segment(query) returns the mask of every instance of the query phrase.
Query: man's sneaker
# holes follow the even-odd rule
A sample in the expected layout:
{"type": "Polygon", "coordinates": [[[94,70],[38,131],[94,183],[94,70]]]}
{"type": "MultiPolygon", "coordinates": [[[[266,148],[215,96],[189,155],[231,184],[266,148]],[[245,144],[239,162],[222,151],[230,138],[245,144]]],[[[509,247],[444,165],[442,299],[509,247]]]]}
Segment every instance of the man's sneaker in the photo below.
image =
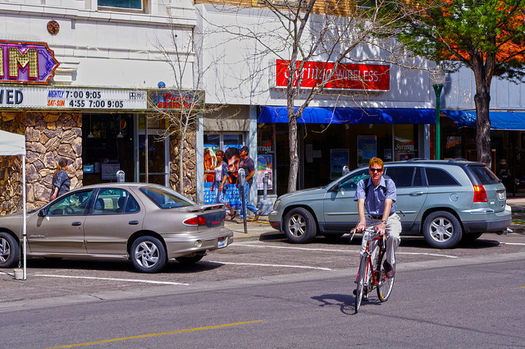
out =
{"type": "Polygon", "coordinates": [[[387,278],[393,278],[395,273],[394,269],[386,260],[383,265],[386,273],[387,278]]]}
{"type": "Polygon", "coordinates": [[[256,213],[253,220],[256,221],[259,217],[261,214],[261,210],[259,209],[257,213],[257,215],[256,213]]]}

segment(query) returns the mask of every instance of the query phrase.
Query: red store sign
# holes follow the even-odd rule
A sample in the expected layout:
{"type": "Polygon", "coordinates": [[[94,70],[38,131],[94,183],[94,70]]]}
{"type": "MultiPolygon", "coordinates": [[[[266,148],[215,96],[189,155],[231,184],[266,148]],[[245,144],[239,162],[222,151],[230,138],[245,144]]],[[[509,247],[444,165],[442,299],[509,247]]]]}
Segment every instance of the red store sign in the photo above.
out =
{"type": "MultiPolygon", "coordinates": [[[[388,91],[390,88],[390,65],[368,64],[351,64],[341,63],[337,66],[337,70],[329,80],[325,87],[328,89],[353,90],[361,90],[388,91]]],[[[306,62],[302,71],[302,77],[301,88],[311,88],[323,81],[332,72],[334,64],[322,62],[306,62]]],[[[289,60],[276,60],[276,87],[286,87],[289,74],[289,60]]],[[[300,73],[297,71],[294,83],[295,84],[300,73]]],[[[297,62],[298,67],[301,62],[297,62]]]]}
{"type": "Polygon", "coordinates": [[[50,49],[46,43],[34,42],[17,42],[0,40],[0,83],[35,83],[46,84],[54,76],[56,68],[60,65],[54,56],[54,52],[50,49]]]}

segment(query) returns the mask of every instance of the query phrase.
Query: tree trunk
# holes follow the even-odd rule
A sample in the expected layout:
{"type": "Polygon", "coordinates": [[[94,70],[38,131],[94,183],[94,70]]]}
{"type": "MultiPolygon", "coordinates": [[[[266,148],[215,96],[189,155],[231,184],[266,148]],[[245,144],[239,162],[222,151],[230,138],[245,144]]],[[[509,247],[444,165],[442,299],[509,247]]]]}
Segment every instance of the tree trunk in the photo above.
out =
{"type": "Polygon", "coordinates": [[[288,183],[288,192],[292,192],[296,191],[297,187],[297,179],[299,166],[298,145],[298,141],[297,118],[293,112],[293,105],[290,114],[290,109],[288,110],[289,120],[289,137],[290,159],[290,163],[288,183]]]}
{"type": "Polygon", "coordinates": [[[486,164],[492,168],[491,155],[490,118],[489,119],[490,95],[490,87],[493,67],[492,60],[487,60],[485,63],[482,58],[478,56],[473,56],[473,71],[475,76],[476,92],[474,98],[476,110],[476,140],[477,160],[486,164]]]}
{"type": "Polygon", "coordinates": [[[481,92],[477,92],[474,98],[475,100],[477,120],[476,121],[476,140],[477,160],[486,164],[491,168],[491,148],[490,125],[489,112],[490,98],[490,94],[485,91],[481,92]]]}

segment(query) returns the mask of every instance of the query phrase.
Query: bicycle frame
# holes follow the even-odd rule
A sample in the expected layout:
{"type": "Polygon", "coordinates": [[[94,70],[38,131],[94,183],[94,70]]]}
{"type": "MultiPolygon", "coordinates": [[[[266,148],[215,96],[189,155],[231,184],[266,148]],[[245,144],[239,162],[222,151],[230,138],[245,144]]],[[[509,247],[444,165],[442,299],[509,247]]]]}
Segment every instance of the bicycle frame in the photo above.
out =
{"type": "MultiPolygon", "coordinates": [[[[365,289],[367,295],[376,288],[378,297],[381,302],[387,301],[391,293],[394,281],[394,278],[386,278],[386,272],[382,264],[386,249],[386,235],[380,235],[376,233],[374,227],[370,227],[365,230],[362,238],[366,241],[364,250],[361,254],[359,269],[355,282],[357,285],[355,292],[355,311],[358,312],[365,289]],[[372,253],[376,251],[370,251],[371,242],[381,240],[380,245],[378,242],[376,260],[372,260],[372,253]],[[375,263],[377,267],[373,267],[375,263]]],[[[355,228],[351,234],[351,241],[355,234],[355,228]]]]}
{"type": "MultiPolygon", "coordinates": [[[[381,251],[386,249],[386,242],[385,235],[380,235],[376,233],[373,229],[367,229],[363,235],[363,239],[366,239],[366,247],[364,253],[360,258],[366,258],[367,262],[366,265],[365,284],[368,285],[368,291],[372,291],[379,283],[379,271],[374,268],[370,247],[370,242],[381,240],[382,244],[376,248],[380,249],[377,254],[378,256],[381,251]],[[370,280],[370,275],[372,277],[370,280]]],[[[356,277],[356,283],[358,282],[361,271],[361,268],[360,268],[356,277]]]]}

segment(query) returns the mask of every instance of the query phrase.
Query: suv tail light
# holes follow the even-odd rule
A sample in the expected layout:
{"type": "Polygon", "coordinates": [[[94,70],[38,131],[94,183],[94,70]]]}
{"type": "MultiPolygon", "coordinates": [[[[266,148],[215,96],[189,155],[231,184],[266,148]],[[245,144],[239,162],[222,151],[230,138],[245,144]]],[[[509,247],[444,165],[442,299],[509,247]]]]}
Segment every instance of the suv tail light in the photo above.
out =
{"type": "Polygon", "coordinates": [[[193,226],[206,225],[206,220],[204,217],[200,216],[195,216],[197,217],[189,218],[181,222],[185,225],[193,226]]]}
{"type": "Polygon", "coordinates": [[[487,196],[486,191],[483,185],[475,185],[474,187],[473,185],[474,191],[474,195],[473,202],[487,202],[488,200],[487,196]]]}

